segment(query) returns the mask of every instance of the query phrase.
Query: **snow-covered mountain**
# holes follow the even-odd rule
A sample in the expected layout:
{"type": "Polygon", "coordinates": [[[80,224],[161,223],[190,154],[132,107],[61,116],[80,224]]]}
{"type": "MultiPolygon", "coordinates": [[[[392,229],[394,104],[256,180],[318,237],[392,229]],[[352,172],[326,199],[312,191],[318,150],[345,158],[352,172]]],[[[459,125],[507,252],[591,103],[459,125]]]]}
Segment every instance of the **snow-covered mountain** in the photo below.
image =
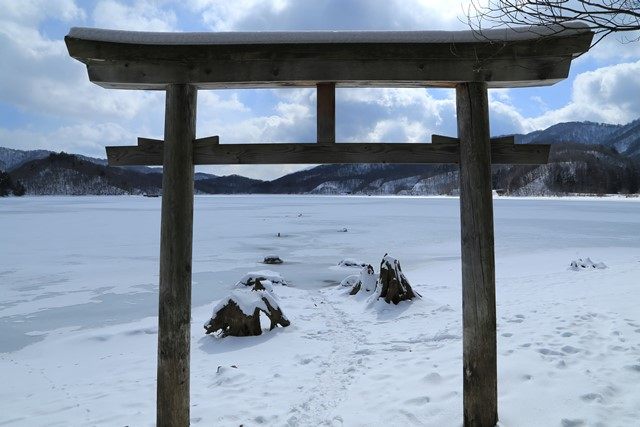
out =
{"type": "Polygon", "coordinates": [[[553,144],[562,143],[597,144],[613,148],[619,153],[629,156],[640,156],[640,118],[625,125],[616,125],[587,122],[567,122],[554,125],[544,130],[536,131],[523,135],[516,135],[516,141],[519,143],[548,143],[553,144]]]}
{"type": "MultiPolygon", "coordinates": [[[[46,156],[22,163],[7,174],[13,186],[23,185],[27,194],[38,195],[116,195],[139,194],[160,194],[162,190],[162,177],[160,169],[141,167],[110,167],[91,160],[100,160],[64,153],[50,153],[46,156]]],[[[264,182],[235,175],[227,176],[217,176],[203,173],[199,173],[196,178],[195,189],[196,193],[237,193],[260,192],[258,186],[264,182]]],[[[14,189],[7,186],[5,193],[10,193],[14,189]]]]}
{"type": "Polygon", "coordinates": [[[0,171],[10,171],[29,161],[44,158],[53,152],[45,150],[33,150],[27,151],[0,147],[0,171]]]}
{"type": "MultiPolygon", "coordinates": [[[[534,195],[580,193],[638,193],[640,185],[640,119],[625,125],[613,125],[584,122],[561,123],[544,130],[516,136],[517,143],[551,143],[552,147],[549,164],[536,166],[493,166],[493,188],[512,195],[534,195]]],[[[308,168],[271,181],[259,181],[235,175],[222,177],[200,173],[196,175],[196,192],[218,194],[253,193],[276,194],[387,194],[412,195],[458,194],[458,173],[455,165],[407,165],[373,164],[337,165],[333,164],[308,168]]],[[[161,170],[157,168],[139,167],[109,167],[104,160],[64,154],[54,154],[41,150],[30,152],[0,148],[0,160],[14,181],[24,185],[28,194],[126,194],[159,193],[161,189],[161,170]]]]}
{"type": "Polygon", "coordinates": [[[586,144],[602,144],[615,132],[622,126],[589,122],[567,122],[554,125],[544,130],[535,131],[524,135],[518,135],[516,139],[518,143],[544,143],[542,144],[568,142],[586,144]]]}

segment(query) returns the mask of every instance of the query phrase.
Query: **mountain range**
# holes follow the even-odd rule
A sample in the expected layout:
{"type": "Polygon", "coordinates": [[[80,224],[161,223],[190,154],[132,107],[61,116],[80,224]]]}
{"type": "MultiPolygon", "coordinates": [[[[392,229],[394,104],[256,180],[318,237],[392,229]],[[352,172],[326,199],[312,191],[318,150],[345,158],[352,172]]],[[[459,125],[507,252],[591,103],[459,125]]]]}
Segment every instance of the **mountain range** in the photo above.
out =
{"type": "MultiPolygon", "coordinates": [[[[617,125],[582,122],[561,123],[540,131],[516,135],[516,144],[545,143],[552,145],[549,163],[545,165],[515,166],[493,165],[493,188],[502,193],[516,196],[533,195],[594,194],[623,194],[638,193],[640,186],[640,119],[625,125],[617,125]]],[[[374,164],[332,165],[319,166],[292,173],[271,181],[256,180],[237,175],[219,176],[203,173],[196,173],[195,191],[201,194],[376,194],[422,195],[441,194],[456,194],[458,186],[458,168],[454,165],[408,165],[374,164]]],[[[109,167],[105,160],[78,155],[40,150],[25,151],[0,147],[0,195],[20,194],[47,195],[90,195],[161,194],[161,168],[139,167],[109,167]]]]}

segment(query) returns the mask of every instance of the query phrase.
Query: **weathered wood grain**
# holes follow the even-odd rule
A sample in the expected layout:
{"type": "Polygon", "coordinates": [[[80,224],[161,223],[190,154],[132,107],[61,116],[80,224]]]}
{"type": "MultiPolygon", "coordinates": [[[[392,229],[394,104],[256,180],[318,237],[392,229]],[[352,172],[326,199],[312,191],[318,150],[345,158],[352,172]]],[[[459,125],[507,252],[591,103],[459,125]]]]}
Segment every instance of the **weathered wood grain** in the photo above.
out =
{"type": "Polygon", "coordinates": [[[301,60],[241,61],[227,61],[221,60],[211,63],[124,61],[88,62],[87,67],[90,81],[106,88],[163,90],[167,84],[185,82],[196,85],[200,89],[283,87],[314,87],[319,82],[335,82],[337,87],[453,87],[459,82],[484,81],[492,88],[542,86],[554,84],[567,77],[572,57],[568,56],[525,58],[489,58],[485,60],[452,58],[429,61],[425,59],[403,60],[321,60],[315,59],[301,60]]]}
{"type": "MultiPolygon", "coordinates": [[[[459,163],[460,144],[455,138],[453,142],[440,142],[432,144],[422,143],[346,143],[326,144],[304,143],[234,144],[203,144],[194,146],[194,165],[269,164],[386,163],[420,164],[425,163],[445,163],[452,164],[459,163]]],[[[516,145],[509,142],[496,142],[491,145],[492,160],[494,164],[544,164],[548,162],[550,145],[516,145]]],[[[151,166],[163,164],[163,152],[160,144],[146,146],[124,146],[106,147],[108,161],[110,166],[143,165],[151,166]]]]}
{"type": "Polygon", "coordinates": [[[492,149],[490,142],[487,86],[483,83],[466,83],[457,86],[456,93],[458,131],[460,143],[460,202],[463,325],[463,393],[464,425],[468,427],[494,427],[498,420],[497,401],[497,369],[494,240],[491,175],[492,149]]]}
{"type": "MultiPolygon", "coordinates": [[[[435,144],[450,143],[458,143],[460,142],[459,138],[452,137],[434,134],[432,136],[431,143],[435,144]]],[[[512,135],[508,135],[506,136],[502,136],[498,137],[490,138],[490,144],[515,144],[515,137],[512,135]]]]}
{"type": "Polygon", "coordinates": [[[335,134],[335,83],[319,83],[317,86],[317,143],[336,143],[335,134]]]}
{"type": "Polygon", "coordinates": [[[217,136],[212,136],[208,137],[200,138],[194,140],[194,144],[197,146],[202,146],[215,145],[219,144],[219,136],[215,135],[217,136]]]}
{"type": "Polygon", "coordinates": [[[165,118],[165,143],[144,144],[140,148],[163,149],[163,183],[161,231],[158,331],[157,402],[157,426],[162,427],[188,426],[190,421],[190,346],[191,288],[194,175],[193,152],[196,124],[196,108],[197,88],[189,85],[171,85],[167,88],[165,118]]]}
{"type": "Polygon", "coordinates": [[[443,40],[419,43],[414,42],[402,43],[322,43],[188,44],[152,44],[89,40],[70,36],[65,37],[69,55],[87,64],[90,80],[104,87],[134,89],[163,89],[167,84],[188,82],[204,89],[242,87],[307,86],[332,82],[341,87],[388,86],[401,87],[454,87],[458,82],[485,81],[491,87],[537,86],[552,84],[567,77],[571,60],[589,48],[594,33],[585,29],[565,35],[560,34],[533,39],[504,42],[492,40],[478,40],[474,42],[452,42],[443,40]]]}
{"type": "Polygon", "coordinates": [[[163,150],[163,145],[164,141],[160,139],[154,139],[150,138],[138,137],[138,147],[141,147],[142,149],[159,150],[163,150]]]}

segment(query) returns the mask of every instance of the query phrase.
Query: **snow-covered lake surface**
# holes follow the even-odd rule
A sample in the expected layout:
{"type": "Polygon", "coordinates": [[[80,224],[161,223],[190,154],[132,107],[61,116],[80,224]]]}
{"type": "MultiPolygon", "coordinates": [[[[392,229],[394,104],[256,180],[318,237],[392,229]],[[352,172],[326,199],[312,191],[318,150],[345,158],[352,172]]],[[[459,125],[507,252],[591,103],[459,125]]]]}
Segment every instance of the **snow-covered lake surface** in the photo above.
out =
{"type": "MultiPolygon", "coordinates": [[[[302,196],[212,196],[195,198],[191,397],[193,425],[453,426],[462,424],[462,362],[458,199],[449,198],[306,197],[302,196]],[[203,333],[212,308],[246,272],[267,269],[281,273],[291,286],[273,286],[291,326],[250,338],[217,338],[203,333]],[[404,273],[424,299],[387,308],[368,306],[362,297],[348,297],[337,283],[359,269],[336,266],[345,257],[372,263],[378,272],[381,257],[387,252],[401,261],[404,273]],[[267,266],[259,262],[267,255],[279,255],[285,263],[267,266]]],[[[25,426],[113,425],[150,426],[155,423],[155,387],[160,199],[136,197],[43,197],[0,199],[0,425],[25,426]]],[[[500,420],[502,426],[631,426],[640,420],[640,199],[495,199],[495,212],[500,420]],[[608,265],[606,269],[570,270],[570,261],[588,257],[608,265]]]]}

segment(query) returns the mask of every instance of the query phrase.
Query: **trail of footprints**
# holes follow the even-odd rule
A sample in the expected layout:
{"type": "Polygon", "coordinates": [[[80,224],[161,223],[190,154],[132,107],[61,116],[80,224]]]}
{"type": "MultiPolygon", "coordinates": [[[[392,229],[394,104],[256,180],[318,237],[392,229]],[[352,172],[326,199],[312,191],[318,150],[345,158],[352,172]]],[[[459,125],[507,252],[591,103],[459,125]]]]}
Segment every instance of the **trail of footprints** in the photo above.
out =
{"type": "MultiPolygon", "coordinates": [[[[586,404],[598,404],[605,405],[614,401],[620,392],[612,377],[620,374],[621,369],[639,376],[634,381],[640,381],[640,322],[627,318],[621,319],[617,313],[599,313],[586,310],[572,315],[546,318],[535,310],[531,312],[534,319],[528,325],[526,316],[522,314],[501,317],[498,328],[499,334],[505,344],[506,350],[502,351],[501,356],[509,356],[518,351],[536,351],[544,361],[550,363],[552,369],[547,372],[551,376],[554,369],[565,369],[569,366],[580,366],[580,374],[585,374],[592,378],[594,383],[599,384],[598,391],[586,392],[577,397],[586,404]],[[600,360],[607,358],[612,360],[611,366],[596,373],[588,369],[589,360],[600,360]],[[540,326],[545,321],[557,325],[552,327],[540,326]],[[552,335],[547,333],[542,334],[538,331],[553,331],[552,335]],[[522,336],[527,337],[524,342],[518,338],[522,336]],[[618,363],[622,359],[625,363],[618,363]]],[[[588,425],[586,421],[581,419],[563,418],[559,424],[564,427],[588,425]]],[[[526,373],[520,378],[524,381],[535,380],[534,375],[526,373]]]]}

